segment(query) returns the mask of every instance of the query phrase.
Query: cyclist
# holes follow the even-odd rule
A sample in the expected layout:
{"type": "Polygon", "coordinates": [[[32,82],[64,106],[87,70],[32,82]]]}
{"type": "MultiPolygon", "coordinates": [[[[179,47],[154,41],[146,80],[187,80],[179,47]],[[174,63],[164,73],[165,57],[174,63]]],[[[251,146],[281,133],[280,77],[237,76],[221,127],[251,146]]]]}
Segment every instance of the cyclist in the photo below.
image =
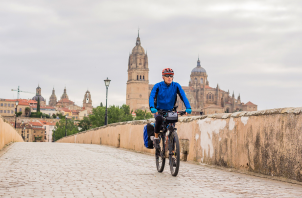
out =
{"type": "MultiPolygon", "coordinates": [[[[191,107],[187,98],[181,86],[177,82],[173,82],[174,71],[170,68],[165,68],[162,72],[162,77],[164,81],[155,84],[151,92],[149,99],[149,106],[152,113],[157,113],[157,109],[161,109],[167,111],[172,110],[176,103],[177,98],[177,94],[179,95],[181,99],[184,103],[186,107],[186,112],[190,114],[192,113],[191,107]]],[[[158,153],[160,149],[160,144],[159,146],[160,141],[158,135],[163,121],[163,117],[161,115],[157,115],[155,118],[155,132],[154,143],[156,151],[156,153],[158,153]]]]}

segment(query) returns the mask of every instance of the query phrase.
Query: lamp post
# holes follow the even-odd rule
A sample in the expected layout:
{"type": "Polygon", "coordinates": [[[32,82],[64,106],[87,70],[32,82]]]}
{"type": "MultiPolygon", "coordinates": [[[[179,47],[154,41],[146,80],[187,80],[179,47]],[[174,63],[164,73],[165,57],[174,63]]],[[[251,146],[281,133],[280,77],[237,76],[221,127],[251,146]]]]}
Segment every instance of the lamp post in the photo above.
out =
{"type": "Polygon", "coordinates": [[[108,88],[111,80],[108,79],[108,76],[106,80],[104,80],[106,88],[106,105],[105,120],[105,125],[109,124],[108,123],[107,110],[107,104],[108,92],[108,88]]]}
{"type": "Polygon", "coordinates": [[[65,125],[65,138],[67,135],[67,129],[66,131],[67,123],[67,114],[65,117],[66,124],[65,125]]]}
{"type": "Polygon", "coordinates": [[[15,104],[16,104],[16,107],[15,114],[16,112],[15,117],[15,130],[16,128],[16,124],[17,114],[18,102],[19,104],[18,99],[15,104]]]}

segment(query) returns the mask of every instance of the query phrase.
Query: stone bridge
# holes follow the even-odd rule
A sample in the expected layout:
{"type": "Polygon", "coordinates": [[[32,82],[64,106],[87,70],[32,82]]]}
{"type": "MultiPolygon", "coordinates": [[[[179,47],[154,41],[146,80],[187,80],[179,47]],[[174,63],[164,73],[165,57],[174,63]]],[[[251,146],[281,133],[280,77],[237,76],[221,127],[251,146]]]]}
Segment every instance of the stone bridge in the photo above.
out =
{"type": "Polygon", "coordinates": [[[145,149],[142,144],[142,126],[151,120],[112,124],[61,139],[56,143],[33,143],[23,142],[14,129],[0,119],[0,149],[10,142],[17,142],[2,149],[0,153],[0,197],[293,197],[301,197],[302,192],[301,177],[301,153],[302,123],[301,114],[302,108],[287,108],[253,112],[243,112],[231,114],[221,114],[197,117],[185,117],[177,125],[182,147],[182,160],[180,170],[178,177],[171,177],[167,164],[163,173],[156,172],[153,150],[145,149]]]}

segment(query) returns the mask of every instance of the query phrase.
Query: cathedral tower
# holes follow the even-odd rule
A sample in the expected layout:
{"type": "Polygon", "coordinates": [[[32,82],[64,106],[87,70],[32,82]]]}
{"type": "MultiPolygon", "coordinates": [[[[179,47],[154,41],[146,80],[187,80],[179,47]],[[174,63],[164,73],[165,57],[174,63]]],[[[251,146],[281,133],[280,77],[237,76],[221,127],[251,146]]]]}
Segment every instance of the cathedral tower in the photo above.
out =
{"type": "Polygon", "coordinates": [[[93,109],[92,104],[91,95],[89,91],[87,90],[84,96],[83,103],[83,107],[88,110],[92,110],[93,109]]]}
{"type": "Polygon", "coordinates": [[[141,44],[139,34],[136,40],[136,45],[133,49],[131,54],[129,55],[128,66],[128,77],[126,95],[126,104],[130,106],[130,110],[134,111],[138,109],[144,110],[148,110],[149,109],[148,100],[149,78],[148,59],[147,52],[146,54],[141,44]]]}
{"type": "Polygon", "coordinates": [[[66,99],[64,98],[69,99],[66,91],[66,86],[64,89],[64,93],[62,94],[61,99],[66,99]]]}
{"type": "Polygon", "coordinates": [[[53,87],[52,94],[50,97],[49,102],[49,106],[56,106],[57,102],[57,97],[56,97],[54,88],[53,87]]]}

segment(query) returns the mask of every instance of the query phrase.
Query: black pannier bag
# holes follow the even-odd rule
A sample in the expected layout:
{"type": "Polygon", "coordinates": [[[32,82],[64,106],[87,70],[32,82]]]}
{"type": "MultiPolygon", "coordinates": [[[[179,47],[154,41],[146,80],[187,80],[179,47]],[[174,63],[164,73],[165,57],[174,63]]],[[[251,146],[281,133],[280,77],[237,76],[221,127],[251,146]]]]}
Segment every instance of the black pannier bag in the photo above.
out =
{"type": "Polygon", "coordinates": [[[169,123],[173,123],[178,122],[178,116],[177,112],[168,112],[166,118],[166,122],[169,123]]]}

